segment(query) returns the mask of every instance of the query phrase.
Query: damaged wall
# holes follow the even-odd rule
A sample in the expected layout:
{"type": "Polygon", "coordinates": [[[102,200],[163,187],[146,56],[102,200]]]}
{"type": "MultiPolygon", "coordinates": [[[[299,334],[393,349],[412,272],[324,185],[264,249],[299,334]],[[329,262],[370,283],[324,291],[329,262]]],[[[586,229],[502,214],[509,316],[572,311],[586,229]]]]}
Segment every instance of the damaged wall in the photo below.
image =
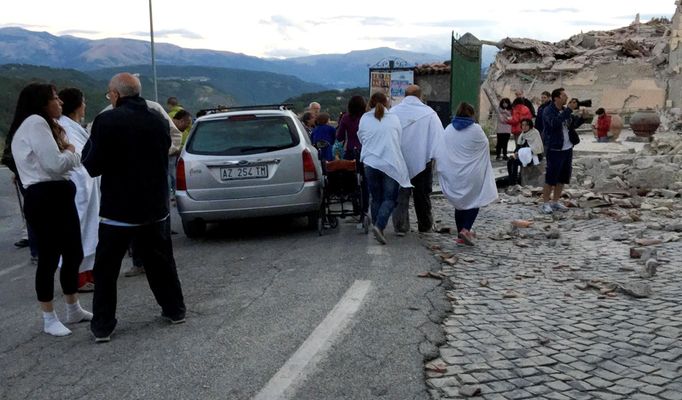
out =
{"type": "MultiPolygon", "coordinates": [[[[501,48],[482,88],[488,96],[482,96],[481,115],[486,115],[491,105],[487,99],[494,100],[496,109],[498,100],[503,97],[513,98],[514,89],[520,88],[524,90],[527,97],[539,104],[540,93],[545,90],[550,92],[557,87],[564,87],[570,97],[593,100],[594,108],[603,107],[612,112],[630,112],[642,108],[662,108],[666,106],[669,76],[668,63],[669,57],[682,57],[682,46],[678,46],[674,56],[670,54],[671,32],[671,22],[665,19],[655,19],[643,24],[636,22],[627,27],[605,32],[595,31],[577,35],[556,44],[529,39],[506,38],[496,45],[501,48]]],[[[674,21],[679,21],[680,5],[678,9],[674,21]]],[[[682,32],[678,29],[675,34],[682,36],[682,32]]]]}

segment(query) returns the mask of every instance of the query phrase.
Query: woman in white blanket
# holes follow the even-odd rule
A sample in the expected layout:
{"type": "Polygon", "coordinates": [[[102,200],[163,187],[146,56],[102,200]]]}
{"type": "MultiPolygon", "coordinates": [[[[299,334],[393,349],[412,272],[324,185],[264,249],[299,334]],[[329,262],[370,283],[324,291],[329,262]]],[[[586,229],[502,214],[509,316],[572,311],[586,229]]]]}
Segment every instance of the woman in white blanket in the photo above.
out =
{"type": "Polygon", "coordinates": [[[368,106],[369,111],[361,117],[358,132],[358,137],[362,145],[360,160],[365,166],[365,173],[371,198],[371,211],[374,237],[382,244],[386,244],[384,230],[395,206],[400,187],[411,188],[408,170],[401,151],[401,138],[402,130],[400,121],[396,115],[390,113],[387,108],[388,100],[384,93],[377,92],[371,96],[368,106]]]}
{"type": "Polygon", "coordinates": [[[480,208],[489,204],[497,199],[497,191],[490,158],[489,142],[482,128],[474,120],[475,110],[470,104],[463,102],[458,107],[456,115],[451,124],[447,126],[436,151],[436,164],[442,191],[455,208],[455,217],[459,240],[468,245],[474,245],[474,237],[471,230],[480,208]]]}
{"type": "MultiPolygon", "coordinates": [[[[100,199],[99,178],[92,178],[81,164],[72,171],[70,179],[76,185],[76,192],[75,201],[80,221],[81,235],[84,257],[79,269],[79,280],[78,287],[79,292],[89,292],[94,290],[94,282],[92,272],[94,264],[95,252],[98,241],[98,232],[100,199]]],[[[59,97],[63,103],[62,108],[62,115],[57,122],[65,129],[69,142],[75,146],[76,152],[81,153],[89,137],[88,132],[80,125],[80,121],[84,118],[86,106],[84,96],[81,90],[74,88],[69,88],[59,91],[59,97]]]]}

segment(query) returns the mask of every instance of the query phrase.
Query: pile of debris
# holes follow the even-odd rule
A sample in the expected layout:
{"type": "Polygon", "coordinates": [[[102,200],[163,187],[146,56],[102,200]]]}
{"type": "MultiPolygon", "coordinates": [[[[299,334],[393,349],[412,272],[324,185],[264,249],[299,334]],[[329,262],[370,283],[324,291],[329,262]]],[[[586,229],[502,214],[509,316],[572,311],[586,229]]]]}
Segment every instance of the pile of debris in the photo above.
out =
{"type": "Polygon", "coordinates": [[[547,42],[523,38],[506,38],[497,44],[501,50],[491,71],[493,81],[497,80],[507,71],[527,71],[568,72],[581,70],[586,66],[593,66],[612,63],[618,60],[622,62],[638,62],[658,66],[667,63],[668,58],[671,21],[663,19],[653,19],[646,23],[636,22],[629,26],[609,31],[594,31],[578,34],[554,44],[547,42]]]}

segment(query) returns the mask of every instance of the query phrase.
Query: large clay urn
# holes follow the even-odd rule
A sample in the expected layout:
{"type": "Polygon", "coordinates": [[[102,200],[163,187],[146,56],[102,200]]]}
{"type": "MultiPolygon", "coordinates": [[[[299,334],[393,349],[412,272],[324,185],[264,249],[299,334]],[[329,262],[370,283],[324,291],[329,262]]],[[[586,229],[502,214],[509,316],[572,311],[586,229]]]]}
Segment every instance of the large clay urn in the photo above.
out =
{"type": "Polygon", "coordinates": [[[630,126],[636,136],[650,138],[656,131],[660,124],[660,118],[655,110],[647,109],[636,111],[630,118],[630,126]]]}

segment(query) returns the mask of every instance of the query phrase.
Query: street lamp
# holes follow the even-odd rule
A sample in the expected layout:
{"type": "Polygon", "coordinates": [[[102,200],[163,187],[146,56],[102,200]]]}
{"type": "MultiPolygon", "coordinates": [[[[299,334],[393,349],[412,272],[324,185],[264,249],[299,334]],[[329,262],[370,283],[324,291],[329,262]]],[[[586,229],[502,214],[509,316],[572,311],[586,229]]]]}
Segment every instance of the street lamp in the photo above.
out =
{"type": "Polygon", "coordinates": [[[154,93],[154,97],[156,102],[158,102],[158,94],[157,77],[155,57],[154,33],[153,27],[152,0],[149,0],[149,11],[150,27],[151,49],[152,68],[153,72],[154,93]]]}

